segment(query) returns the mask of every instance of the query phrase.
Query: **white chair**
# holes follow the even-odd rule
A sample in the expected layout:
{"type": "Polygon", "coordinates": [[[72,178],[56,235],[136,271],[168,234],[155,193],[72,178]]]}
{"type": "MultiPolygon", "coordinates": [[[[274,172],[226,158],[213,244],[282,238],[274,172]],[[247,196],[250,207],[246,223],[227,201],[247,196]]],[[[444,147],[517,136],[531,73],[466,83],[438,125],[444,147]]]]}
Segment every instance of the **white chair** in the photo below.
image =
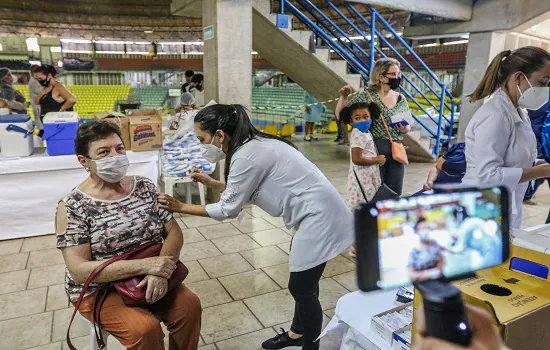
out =
{"type": "MultiPolygon", "coordinates": [[[[84,321],[88,324],[90,331],[90,337],[89,346],[90,350],[99,350],[99,347],[96,340],[94,326],[92,322],[91,322],[79,313],[79,314],[84,321]]],[[[102,329],[102,333],[105,344],[104,350],[107,350],[107,339],[110,334],[102,329]]]]}
{"type": "MultiPolygon", "coordinates": [[[[185,190],[186,198],[186,203],[192,203],[191,194],[191,187],[193,180],[189,177],[182,178],[170,177],[166,177],[162,176],[161,179],[164,185],[164,192],[168,195],[173,197],[174,188],[176,184],[185,184],[186,188],[185,190]]],[[[197,182],[200,197],[200,201],[201,205],[205,205],[205,188],[203,184],[197,182]]]]}

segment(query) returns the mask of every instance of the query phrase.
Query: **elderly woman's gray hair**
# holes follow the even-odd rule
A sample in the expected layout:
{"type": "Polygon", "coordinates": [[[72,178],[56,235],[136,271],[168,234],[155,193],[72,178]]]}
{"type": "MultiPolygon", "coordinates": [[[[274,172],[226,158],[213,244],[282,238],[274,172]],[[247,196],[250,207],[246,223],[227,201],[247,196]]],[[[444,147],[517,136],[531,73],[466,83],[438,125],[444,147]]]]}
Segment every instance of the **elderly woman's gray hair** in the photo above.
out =
{"type": "Polygon", "coordinates": [[[400,63],[398,60],[391,58],[383,58],[376,61],[370,73],[369,82],[369,87],[374,89],[379,88],[380,85],[379,76],[383,76],[388,73],[389,69],[394,65],[400,68],[400,63]]]}

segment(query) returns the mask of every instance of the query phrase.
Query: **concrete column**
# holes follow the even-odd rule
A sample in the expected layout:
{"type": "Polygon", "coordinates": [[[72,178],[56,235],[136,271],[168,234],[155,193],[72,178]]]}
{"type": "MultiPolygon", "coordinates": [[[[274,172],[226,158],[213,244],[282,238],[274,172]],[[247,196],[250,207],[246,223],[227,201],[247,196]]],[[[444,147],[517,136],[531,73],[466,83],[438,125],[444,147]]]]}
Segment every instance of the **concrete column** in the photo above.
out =
{"type": "Polygon", "coordinates": [[[467,125],[476,111],[480,108],[484,101],[479,101],[473,104],[469,103],[469,99],[466,95],[470,94],[474,91],[484,74],[491,61],[497,54],[505,49],[506,33],[492,32],[482,32],[480,33],[471,33],[469,39],[464,77],[464,84],[460,117],[459,123],[458,140],[464,142],[464,136],[467,125]]]}
{"type": "Polygon", "coordinates": [[[213,99],[220,103],[241,104],[250,109],[252,100],[252,0],[203,0],[203,27],[214,26],[214,38],[204,40],[204,52],[203,63],[204,71],[205,103],[213,99]]]}

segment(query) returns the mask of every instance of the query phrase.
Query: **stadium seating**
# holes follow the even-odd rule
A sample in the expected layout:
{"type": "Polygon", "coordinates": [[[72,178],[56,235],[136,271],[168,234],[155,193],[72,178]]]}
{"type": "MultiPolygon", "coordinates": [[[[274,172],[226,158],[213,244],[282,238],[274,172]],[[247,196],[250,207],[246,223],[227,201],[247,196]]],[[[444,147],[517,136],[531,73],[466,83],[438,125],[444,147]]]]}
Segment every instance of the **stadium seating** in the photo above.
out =
{"type": "Polygon", "coordinates": [[[80,119],[92,118],[95,113],[102,111],[115,109],[116,100],[127,100],[130,90],[130,86],[126,85],[101,85],[97,86],[91,85],[70,85],[66,87],[77,97],[77,102],[74,107],[74,109],[79,115],[80,119]]]}
{"type": "Polygon", "coordinates": [[[164,86],[151,86],[147,87],[139,87],[135,89],[136,97],[142,103],[141,108],[155,108],[163,107],[165,103],[168,96],[168,87],[164,86]]]}
{"type": "MultiPolygon", "coordinates": [[[[113,110],[117,100],[127,100],[130,90],[130,86],[126,85],[67,85],[68,90],[76,96],[77,102],[74,107],[74,109],[79,115],[80,119],[86,119],[93,118],[95,113],[107,110],[113,110]]],[[[28,88],[27,85],[14,85],[15,88],[23,94],[29,102],[28,88]]],[[[32,109],[29,107],[28,111],[32,116],[32,109]]]]}
{"type": "MultiPolygon", "coordinates": [[[[302,122],[304,111],[303,106],[305,102],[305,90],[298,87],[284,87],[280,88],[252,88],[253,119],[260,121],[267,121],[267,123],[279,123],[283,124],[288,122],[296,124],[302,122]]],[[[333,112],[327,109],[323,115],[322,122],[323,126],[327,125],[333,116],[333,112]]]]}

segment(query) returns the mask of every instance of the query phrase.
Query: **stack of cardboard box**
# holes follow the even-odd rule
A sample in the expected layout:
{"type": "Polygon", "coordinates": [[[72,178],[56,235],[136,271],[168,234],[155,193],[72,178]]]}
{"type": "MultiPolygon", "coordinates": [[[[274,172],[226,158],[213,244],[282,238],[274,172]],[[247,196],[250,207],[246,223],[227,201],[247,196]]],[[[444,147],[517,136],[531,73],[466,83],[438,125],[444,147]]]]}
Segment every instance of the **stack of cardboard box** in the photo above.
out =
{"type": "Polygon", "coordinates": [[[122,140],[127,150],[138,151],[160,150],[162,147],[162,115],[159,110],[151,109],[138,109],[134,110],[127,110],[125,114],[112,111],[107,111],[94,114],[96,120],[105,120],[116,125],[120,128],[122,140]]]}

